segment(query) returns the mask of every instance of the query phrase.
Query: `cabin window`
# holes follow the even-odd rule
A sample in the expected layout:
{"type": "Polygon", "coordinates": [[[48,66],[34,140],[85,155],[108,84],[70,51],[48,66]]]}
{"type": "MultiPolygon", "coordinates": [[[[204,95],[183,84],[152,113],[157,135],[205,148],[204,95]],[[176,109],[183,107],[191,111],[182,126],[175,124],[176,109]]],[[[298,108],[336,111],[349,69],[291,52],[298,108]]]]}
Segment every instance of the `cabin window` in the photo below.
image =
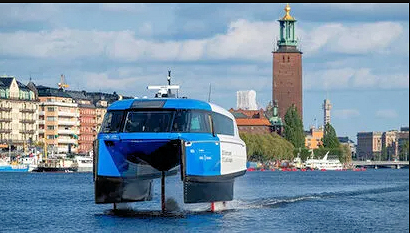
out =
{"type": "Polygon", "coordinates": [[[232,119],[228,117],[218,113],[212,113],[212,115],[215,131],[216,134],[222,134],[234,136],[234,124],[232,119]]]}
{"type": "Polygon", "coordinates": [[[202,133],[211,133],[211,129],[208,114],[205,112],[195,111],[191,111],[191,118],[189,132],[202,133]]]}
{"type": "Polygon", "coordinates": [[[169,132],[169,126],[173,115],[173,111],[136,111],[134,112],[129,112],[126,119],[124,127],[124,132],[169,132]]]}
{"type": "Polygon", "coordinates": [[[181,132],[202,133],[211,133],[211,125],[209,117],[209,113],[204,111],[190,110],[181,110],[183,111],[178,111],[176,112],[172,127],[172,131],[175,132],[181,132]]]}
{"type": "Polygon", "coordinates": [[[120,126],[123,116],[124,112],[122,111],[110,111],[105,114],[101,128],[100,132],[105,133],[112,133],[119,132],[120,128],[120,126]]]}

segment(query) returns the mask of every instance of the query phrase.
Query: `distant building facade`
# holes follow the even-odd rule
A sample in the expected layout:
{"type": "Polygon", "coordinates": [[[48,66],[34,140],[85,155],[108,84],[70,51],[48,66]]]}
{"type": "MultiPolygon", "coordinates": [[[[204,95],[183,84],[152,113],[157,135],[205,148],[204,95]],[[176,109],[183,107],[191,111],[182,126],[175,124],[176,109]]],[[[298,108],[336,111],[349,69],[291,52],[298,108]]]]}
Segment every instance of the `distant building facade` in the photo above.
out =
{"type": "Polygon", "coordinates": [[[385,156],[386,156],[387,160],[391,160],[395,158],[397,158],[398,154],[398,139],[397,141],[398,131],[396,130],[390,130],[392,131],[383,132],[382,135],[382,155],[385,156]]]}
{"type": "Polygon", "coordinates": [[[255,110],[247,110],[239,109],[235,110],[231,108],[231,109],[227,110],[230,112],[234,115],[239,132],[244,132],[258,134],[264,134],[273,132],[273,127],[269,120],[266,117],[263,109],[255,110]]]}
{"type": "Polygon", "coordinates": [[[316,128],[312,126],[309,131],[305,132],[305,144],[306,148],[311,149],[315,149],[319,148],[320,145],[323,145],[322,139],[324,135],[324,132],[322,127],[316,128]]]}
{"type": "Polygon", "coordinates": [[[257,110],[258,108],[256,101],[256,92],[253,90],[248,90],[244,91],[237,91],[237,107],[238,109],[251,110],[257,110]]]}
{"type": "Polygon", "coordinates": [[[323,121],[325,126],[328,122],[330,125],[331,121],[331,116],[330,111],[332,107],[332,106],[329,99],[325,99],[323,105],[322,104],[322,108],[324,111],[324,119],[323,121]]]}
{"type": "Polygon", "coordinates": [[[294,104],[298,112],[299,116],[303,119],[302,90],[302,52],[297,47],[297,41],[295,33],[295,26],[296,20],[290,14],[290,8],[287,4],[285,8],[286,15],[278,20],[280,25],[280,37],[277,43],[277,47],[273,53],[273,64],[272,101],[276,101],[279,107],[279,115],[283,120],[287,110],[294,104]]]}
{"type": "Polygon", "coordinates": [[[46,147],[48,155],[59,156],[64,156],[68,153],[78,153],[78,138],[80,134],[79,126],[80,127],[79,117],[80,117],[78,105],[73,99],[65,90],[41,86],[37,86],[40,102],[39,109],[40,107],[39,120],[39,139],[46,143],[46,147]]]}
{"type": "Polygon", "coordinates": [[[92,144],[100,128],[108,106],[117,100],[134,98],[120,95],[115,92],[111,94],[107,93],[97,92],[76,91],[66,90],[67,85],[63,82],[59,83],[59,88],[54,88],[40,85],[36,85],[30,80],[27,86],[21,83],[13,76],[0,76],[0,149],[4,149],[10,147],[13,152],[16,148],[18,153],[29,153],[27,149],[35,145],[46,144],[47,155],[64,156],[68,153],[89,153],[92,149],[92,144]]]}
{"type": "Polygon", "coordinates": [[[34,141],[38,140],[38,108],[39,102],[36,98],[35,93],[25,85],[21,83],[12,76],[0,76],[0,145],[14,146],[18,149],[26,149],[28,145],[34,141]]]}
{"type": "Polygon", "coordinates": [[[379,160],[380,156],[381,156],[382,146],[382,132],[361,132],[357,133],[357,160],[379,160]]]}

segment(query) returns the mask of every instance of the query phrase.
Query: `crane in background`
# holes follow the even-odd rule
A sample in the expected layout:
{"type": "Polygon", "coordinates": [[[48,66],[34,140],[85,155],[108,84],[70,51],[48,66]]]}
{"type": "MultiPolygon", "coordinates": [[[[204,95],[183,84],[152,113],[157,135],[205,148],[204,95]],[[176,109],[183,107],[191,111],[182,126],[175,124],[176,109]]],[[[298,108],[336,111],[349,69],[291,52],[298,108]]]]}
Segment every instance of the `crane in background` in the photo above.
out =
{"type": "Polygon", "coordinates": [[[66,83],[65,82],[65,78],[64,74],[61,74],[60,83],[58,83],[58,85],[59,89],[63,89],[63,90],[68,87],[70,86],[66,83]]]}

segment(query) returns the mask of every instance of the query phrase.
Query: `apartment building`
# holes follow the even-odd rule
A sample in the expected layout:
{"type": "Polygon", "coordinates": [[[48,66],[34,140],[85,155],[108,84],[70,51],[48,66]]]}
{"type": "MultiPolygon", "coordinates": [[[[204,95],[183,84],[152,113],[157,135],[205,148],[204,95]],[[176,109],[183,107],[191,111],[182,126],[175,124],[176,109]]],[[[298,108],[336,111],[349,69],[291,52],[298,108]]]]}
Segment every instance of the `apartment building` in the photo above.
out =
{"type": "Polygon", "coordinates": [[[388,160],[390,160],[396,158],[398,154],[398,148],[399,150],[398,144],[398,140],[397,135],[398,137],[398,131],[396,130],[390,130],[392,131],[383,132],[382,135],[382,155],[384,152],[384,156],[386,156],[388,160]]]}
{"type": "Polygon", "coordinates": [[[324,131],[322,127],[316,128],[313,126],[312,126],[309,131],[305,132],[305,146],[309,149],[316,149],[321,145],[323,144],[322,139],[324,135],[324,131]]]}
{"type": "Polygon", "coordinates": [[[32,91],[25,85],[16,80],[16,78],[12,76],[0,76],[0,144],[2,148],[6,147],[13,146],[20,150],[22,149],[26,150],[29,145],[38,140],[38,108],[39,102],[36,98],[35,93],[32,91]]]}
{"type": "Polygon", "coordinates": [[[89,153],[93,148],[93,142],[97,135],[96,112],[96,108],[93,104],[92,105],[90,100],[80,100],[78,103],[80,115],[80,126],[79,149],[78,153],[89,153]]]}
{"type": "Polygon", "coordinates": [[[78,138],[80,133],[79,128],[80,124],[79,117],[80,117],[78,105],[64,90],[41,86],[37,86],[40,104],[39,105],[39,139],[47,144],[48,155],[55,155],[64,156],[68,153],[78,153],[78,138]]]}
{"type": "Polygon", "coordinates": [[[98,100],[96,103],[96,131],[99,132],[101,128],[102,123],[106,112],[107,112],[108,102],[105,100],[98,100]]]}
{"type": "Polygon", "coordinates": [[[382,146],[382,132],[358,132],[357,137],[357,160],[380,160],[381,156],[382,146]]]}

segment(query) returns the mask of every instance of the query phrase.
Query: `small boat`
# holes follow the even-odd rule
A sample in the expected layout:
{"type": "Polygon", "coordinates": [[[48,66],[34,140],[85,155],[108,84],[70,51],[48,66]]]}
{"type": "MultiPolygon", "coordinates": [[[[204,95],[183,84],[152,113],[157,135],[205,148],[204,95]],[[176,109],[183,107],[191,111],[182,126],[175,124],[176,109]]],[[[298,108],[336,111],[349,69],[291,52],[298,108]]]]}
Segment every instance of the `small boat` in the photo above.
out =
{"type": "Polygon", "coordinates": [[[76,162],[71,159],[57,158],[46,158],[48,159],[44,159],[40,162],[38,164],[32,171],[33,172],[77,172],[78,168],[76,162]]]}
{"type": "Polygon", "coordinates": [[[310,168],[311,169],[324,171],[331,170],[343,170],[343,165],[338,158],[333,158],[329,159],[328,157],[329,153],[329,150],[322,159],[314,159],[313,156],[313,150],[311,154],[312,155],[311,158],[307,159],[305,163],[306,168],[310,168]]]}
{"type": "Polygon", "coordinates": [[[77,172],[93,172],[93,158],[90,156],[82,156],[78,155],[74,158],[77,164],[77,168],[78,166],[77,172]]]}
{"type": "Polygon", "coordinates": [[[29,166],[25,164],[15,163],[11,162],[6,159],[4,159],[0,158],[0,172],[28,172],[29,166]]]}
{"type": "Polygon", "coordinates": [[[168,86],[148,86],[148,89],[159,89],[154,98],[130,99],[116,101],[108,107],[99,133],[94,143],[94,166],[93,173],[95,189],[95,204],[113,203],[115,208],[117,203],[129,202],[150,201],[153,197],[153,180],[161,178],[161,194],[162,212],[165,212],[165,178],[179,173],[183,184],[184,203],[211,203],[211,212],[217,206],[222,207],[226,205],[215,204],[233,200],[235,178],[244,175],[247,169],[246,165],[247,159],[245,142],[240,139],[235,119],[231,113],[219,106],[208,102],[192,99],[175,97],[171,90],[179,89],[179,86],[170,84],[170,72],[168,73],[168,86]]]}

